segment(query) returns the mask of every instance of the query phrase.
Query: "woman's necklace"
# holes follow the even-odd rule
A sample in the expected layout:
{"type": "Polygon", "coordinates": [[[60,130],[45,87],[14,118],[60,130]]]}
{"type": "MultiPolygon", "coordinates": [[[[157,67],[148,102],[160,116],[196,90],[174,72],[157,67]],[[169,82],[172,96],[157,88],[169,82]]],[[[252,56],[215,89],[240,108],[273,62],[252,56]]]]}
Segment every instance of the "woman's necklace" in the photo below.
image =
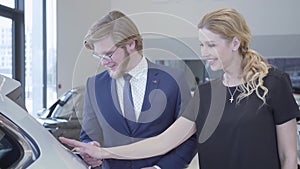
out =
{"type": "Polygon", "coordinates": [[[230,99],[230,103],[232,103],[234,99],[234,96],[235,94],[238,89],[238,87],[236,86],[234,91],[232,93],[229,87],[227,85],[227,88],[231,97],[230,97],[229,101],[230,99]]]}
{"type": "Polygon", "coordinates": [[[240,76],[236,76],[238,77],[231,79],[233,80],[231,84],[232,85],[236,86],[235,87],[234,91],[233,92],[231,91],[229,85],[230,87],[228,80],[229,80],[225,74],[223,74],[223,81],[224,79],[223,83],[225,84],[225,81],[227,85],[225,85],[230,95],[230,100],[229,98],[230,103],[232,103],[234,99],[234,96],[237,90],[238,92],[239,88],[239,85],[236,84],[242,84],[239,82],[242,82],[242,77],[240,76]]]}
{"type": "Polygon", "coordinates": [[[228,79],[224,73],[223,77],[224,81],[222,82],[225,84],[225,81],[227,85],[225,85],[228,91],[230,95],[230,100],[229,98],[230,103],[233,103],[234,99],[234,96],[239,89],[239,85],[236,85],[241,83],[238,83],[242,80],[238,77],[233,79],[235,79],[234,82],[233,80],[231,84],[236,86],[235,87],[235,88],[233,92],[231,90],[229,86],[230,86],[228,80],[228,79]]]}

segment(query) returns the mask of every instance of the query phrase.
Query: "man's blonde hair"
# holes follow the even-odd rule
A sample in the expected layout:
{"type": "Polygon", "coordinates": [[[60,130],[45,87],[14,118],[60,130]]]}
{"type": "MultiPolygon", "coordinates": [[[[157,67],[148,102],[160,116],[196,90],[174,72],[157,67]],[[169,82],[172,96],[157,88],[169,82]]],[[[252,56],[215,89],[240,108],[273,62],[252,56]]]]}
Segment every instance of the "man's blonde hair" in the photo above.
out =
{"type": "Polygon", "coordinates": [[[94,43],[105,38],[109,36],[111,36],[114,42],[117,47],[122,47],[126,45],[130,40],[134,40],[136,43],[136,50],[140,52],[140,54],[143,47],[142,40],[142,38],[136,26],[132,20],[120,11],[111,11],[106,15],[92,25],[88,31],[84,39],[84,44],[87,49],[94,50],[94,43]]]}

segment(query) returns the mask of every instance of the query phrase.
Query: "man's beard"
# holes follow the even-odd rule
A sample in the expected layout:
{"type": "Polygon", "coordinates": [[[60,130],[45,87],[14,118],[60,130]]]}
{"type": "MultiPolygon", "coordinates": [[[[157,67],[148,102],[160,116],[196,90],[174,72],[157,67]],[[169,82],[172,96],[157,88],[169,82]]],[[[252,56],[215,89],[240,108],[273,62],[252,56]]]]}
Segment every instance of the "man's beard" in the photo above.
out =
{"type": "Polygon", "coordinates": [[[125,56],[120,64],[118,64],[118,66],[116,70],[114,71],[109,70],[109,73],[111,77],[115,79],[119,78],[123,76],[125,72],[127,67],[130,60],[129,53],[125,47],[125,50],[124,48],[125,56]]]}

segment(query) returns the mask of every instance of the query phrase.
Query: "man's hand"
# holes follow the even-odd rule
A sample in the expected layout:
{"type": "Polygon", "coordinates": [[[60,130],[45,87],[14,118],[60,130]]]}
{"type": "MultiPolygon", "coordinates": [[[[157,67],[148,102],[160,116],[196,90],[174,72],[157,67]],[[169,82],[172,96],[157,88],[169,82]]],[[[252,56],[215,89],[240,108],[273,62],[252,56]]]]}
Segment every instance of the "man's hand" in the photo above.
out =
{"type": "MultiPolygon", "coordinates": [[[[89,165],[93,167],[96,167],[101,165],[102,163],[102,159],[100,159],[94,158],[85,153],[81,153],[80,155],[85,162],[89,165]]],[[[100,147],[100,144],[98,142],[94,141],[87,143],[88,144],[95,146],[100,147]]]]}
{"type": "Polygon", "coordinates": [[[87,154],[91,157],[98,159],[100,159],[104,156],[101,155],[101,147],[99,147],[99,143],[97,146],[91,144],[78,141],[73,139],[69,139],[64,137],[59,137],[59,140],[63,143],[68,145],[75,148],[73,149],[81,154],[79,155],[85,156],[85,154],[87,154]]]}

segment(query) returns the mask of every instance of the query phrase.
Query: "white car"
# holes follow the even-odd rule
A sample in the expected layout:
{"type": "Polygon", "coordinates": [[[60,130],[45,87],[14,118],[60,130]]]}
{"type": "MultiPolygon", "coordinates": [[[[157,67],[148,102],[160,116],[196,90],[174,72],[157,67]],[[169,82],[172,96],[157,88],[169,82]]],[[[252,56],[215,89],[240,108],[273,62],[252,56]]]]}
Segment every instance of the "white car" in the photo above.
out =
{"type": "Polygon", "coordinates": [[[14,80],[1,75],[0,76],[0,168],[9,168],[48,169],[84,169],[89,168],[81,159],[66,148],[56,139],[33,117],[26,111],[22,98],[20,95],[22,91],[20,83],[14,80]]]}

